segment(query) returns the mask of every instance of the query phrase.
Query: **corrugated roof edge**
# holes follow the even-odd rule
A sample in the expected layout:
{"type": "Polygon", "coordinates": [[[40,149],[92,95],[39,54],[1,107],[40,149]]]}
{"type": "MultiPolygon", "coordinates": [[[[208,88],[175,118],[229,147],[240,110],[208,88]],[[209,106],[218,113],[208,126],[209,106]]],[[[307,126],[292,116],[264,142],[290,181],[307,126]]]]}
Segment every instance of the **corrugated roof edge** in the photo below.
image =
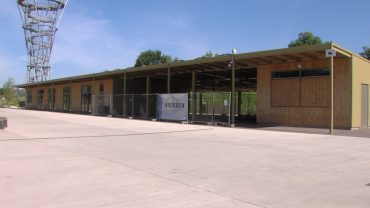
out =
{"type": "MultiPolygon", "coordinates": [[[[131,67],[123,69],[116,69],[114,70],[95,73],[76,76],[68,77],[41,82],[26,84],[20,84],[15,86],[19,88],[23,88],[29,86],[43,85],[44,84],[62,82],[102,76],[108,76],[117,74],[121,74],[127,72],[136,72],[149,70],[160,69],[165,69],[169,67],[176,67],[196,64],[200,64],[216,62],[220,62],[227,61],[231,59],[231,54],[227,55],[208,58],[196,59],[178,62],[167,64],[162,64],[140,67],[131,67]]],[[[358,54],[352,52],[336,44],[332,43],[328,43],[326,44],[310,46],[306,46],[291,48],[286,48],[269,50],[253,52],[244,53],[235,55],[236,59],[243,59],[275,55],[284,54],[300,53],[330,49],[335,49],[341,53],[345,53],[356,56],[370,63],[369,60],[365,59],[358,54]]]]}

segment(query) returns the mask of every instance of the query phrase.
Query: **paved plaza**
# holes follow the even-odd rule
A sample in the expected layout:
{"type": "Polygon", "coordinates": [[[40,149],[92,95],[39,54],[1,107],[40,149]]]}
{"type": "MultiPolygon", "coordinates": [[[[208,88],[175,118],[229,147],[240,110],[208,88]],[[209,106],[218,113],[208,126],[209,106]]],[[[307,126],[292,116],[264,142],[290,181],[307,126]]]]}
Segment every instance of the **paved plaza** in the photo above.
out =
{"type": "Polygon", "coordinates": [[[0,131],[0,208],[71,208],[106,208],[196,208],[206,207],[213,208],[254,208],[265,207],[270,208],[305,207],[366,208],[370,206],[370,138],[345,136],[333,136],[325,134],[311,134],[271,131],[243,128],[228,128],[179,124],[47,112],[6,109],[0,109],[0,116],[8,116],[8,128],[0,131]]]}

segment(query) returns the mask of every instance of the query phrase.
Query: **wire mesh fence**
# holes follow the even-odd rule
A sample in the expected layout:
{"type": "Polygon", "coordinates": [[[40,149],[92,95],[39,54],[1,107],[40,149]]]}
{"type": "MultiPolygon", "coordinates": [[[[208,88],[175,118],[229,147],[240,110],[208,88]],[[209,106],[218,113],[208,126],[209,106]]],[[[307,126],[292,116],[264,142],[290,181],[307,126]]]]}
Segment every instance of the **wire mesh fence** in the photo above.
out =
{"type": "MultiPolygon", "coordinates": [[[[165,111],[170,110],[166,115],[179,113],[183,114],[181,121],[216,123],[230,123],[231,113],[231,92],[206,92],[204,93],[170,94],[136,94],[114,95],[92,95],[92,113],[95,115],[110,115],[116,117],[126,117],[142,119],[172,120],[176,121],[177,119],[171,116],[166,117],[162,115],[165,111]],[[162,99],[177,95],[175,96],[181,95],[181,101],[166,100],[162,99]],[[186,106],[185,110],[180,108],[186,106]]],[[[248,115],[255,116],[256,105],[255,93],[236,93],[234,105],[236,114],[234,115],[241,118],[248,115]]]]}
{"type": "Polygon", "coordinates": [[[93,115],[111,115],[112,101],[112,97],[111,95],[105,96],[107,95],[92,95],[91,106],[92,109],[91,110],[93,115]]]}
{"type": "Polygon", "coordinates": [[[224,123],[230,123],[230,110],[231,94],[228,92],[219,92],[217,93],[193,93],[189,94],[190,106],[190,116],[189,120],[193,121],[219,123],[219,122],[224,123]]]}

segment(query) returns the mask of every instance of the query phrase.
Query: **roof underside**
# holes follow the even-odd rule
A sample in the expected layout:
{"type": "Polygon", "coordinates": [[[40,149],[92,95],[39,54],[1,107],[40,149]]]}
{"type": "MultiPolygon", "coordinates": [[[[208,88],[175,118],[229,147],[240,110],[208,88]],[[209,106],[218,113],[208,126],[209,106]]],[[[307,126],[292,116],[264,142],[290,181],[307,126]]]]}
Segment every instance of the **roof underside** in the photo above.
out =
{"type": "MultiPolygon", "coordinates": [[[[143,67],[137,67],[125,69],[120,69],[98,73],[52,80],[38,83],[18,85],[18,87],[34,86],[38,86],[52,84],[59,84],[69,82],[76,82],[97,79],[107,79],[126,74],[128,78],[144,77],[148,75],[151,76],[167,76],[167,71],[170,67],[171,75],[189,73],[193,71],[210,73],[208,72],[223,71],[229,68],[232,55],[228,54],[212,58],[199,58],[194,60],[177,62],[169,64],[162,64],[143,67]]],[[[333,48],[337,50],[337,57],[350,57],[351,53],[333,44],[323,44],[325,45],[308,46],[293,48],[281,49],[266,51],[238,54],[234,56],[237,69],[241,69],[256,68],[260,65],[285,63],[327,59],[325,56],[325,50],[333,48]]]]}

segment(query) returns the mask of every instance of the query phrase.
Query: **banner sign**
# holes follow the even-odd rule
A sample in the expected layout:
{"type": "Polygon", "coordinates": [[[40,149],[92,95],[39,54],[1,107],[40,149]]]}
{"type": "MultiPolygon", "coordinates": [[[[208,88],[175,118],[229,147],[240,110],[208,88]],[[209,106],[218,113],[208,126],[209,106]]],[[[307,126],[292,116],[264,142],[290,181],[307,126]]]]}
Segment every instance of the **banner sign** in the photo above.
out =
{"type": "Polygon", "coordinates": [[[162,95],[158,95],[157,104],[157,118],[160,119],[167,120],[182,121],[186,121],[188,118],[188,95],[186,94],[160,94],[162,95]]]}

